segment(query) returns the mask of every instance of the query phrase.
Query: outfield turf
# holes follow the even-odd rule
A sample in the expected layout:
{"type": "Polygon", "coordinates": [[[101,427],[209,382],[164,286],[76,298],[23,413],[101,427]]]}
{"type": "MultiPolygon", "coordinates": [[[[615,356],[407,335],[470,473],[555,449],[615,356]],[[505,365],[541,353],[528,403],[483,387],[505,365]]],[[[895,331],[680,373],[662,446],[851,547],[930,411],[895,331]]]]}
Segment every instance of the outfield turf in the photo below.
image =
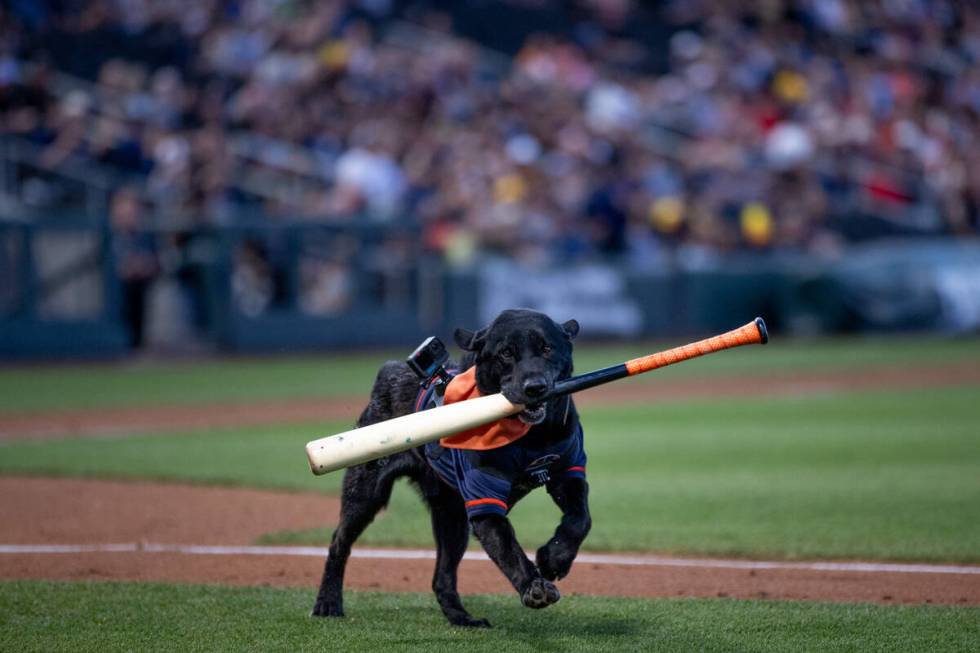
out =
{"type": "MultiPolygon", "coordinates": [[[[980,496],[980,405],[976,386],[912,391],[866,392],[791,398],[762,398],[589,409],[585,416],[594,529],[586,543],[587,549],[784,558],[852,558],[980,562],[980,520],[976,519],[980,496]]],[[[308,472],[302,446],[309,439],[343,427],[337,423],[272,429],[266,427],[168,435],[14,443],[0,447],[0,473],[18,473],[146,478],[336,492],[341,474],[317,478],[308,472]]],[[[406,486],[399,485],[390,509],[368,530],[362,543],[431,546],[431,530],[420,502],[406,486]]],[[[524,545],[534,547],[548,538],[558,516],[545,492],[535,492],[515,509],[512,521],[524,545]]],[[[321,532],[279,535],[266,541],[327,543],[328,529],[321,532]]]]}
{"type": "Polygon", "coordinates": [[[470,611],[493,622],[494,629],[470,631],[447,626],[431,595],[347,593],[347,617],[344,621],[308,618],[309,590],[117,583],[69,583],[17,582],[0,584],[0,651],[107,651],[111,650],[168,651],[421,651],[436,652],[483,651],[705,651],[856,651],[922,652],[971,651],[980,649],[980,609],[928,606],[905,607],[793,602],[756,602],[729,600],[645,600],[571,596],[542,612],[521,608],[514,596],[467,596],[470,611]]]}
{"type": "MultiPolygon", "coordinates": [[[[378,367],[385,359],[405,357],[407,350],[375,352],[357,355],[205,360],[186,362],[149,362],[66,366],[62,365],[0,368],[0,413],[106,407],[180,405],[335,396],[367,396],[378,367]]],[[[804,373],[811,370],[854,370],[870,365],[895,367],[913,374],[915,366],[980,361],[980,339],[839,339],[811,341],[780,341],[777,333],[771,345],[727,351],[631,380],[633,384],[665,379],[707,375],[764,375],[770,373],[804,373]]],[[[613,346],[579,345],[576,351],[576,370],[585,372],[681,343],[676,341],[613,346]]]]}

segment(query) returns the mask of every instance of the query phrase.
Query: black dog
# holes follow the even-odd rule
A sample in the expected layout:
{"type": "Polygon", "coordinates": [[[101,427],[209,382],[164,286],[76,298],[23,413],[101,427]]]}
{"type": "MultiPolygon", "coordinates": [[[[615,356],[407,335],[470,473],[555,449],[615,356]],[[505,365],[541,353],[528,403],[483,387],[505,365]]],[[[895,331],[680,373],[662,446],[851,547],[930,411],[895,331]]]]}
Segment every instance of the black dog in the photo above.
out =
{"type": "MultiPolygon", "coordinates": [[[[572,374],[572,340],[580,328],[574,319],[560,325],[541,313],[523,309],[505,311],[479,333],[457,328],[454,339],[465,352],[460,369],[476,366],[476,386],[482,394],[503,393],[510,401],[531,406],[518,416],[531,429],[517,441],[486,452],[444,448],[435,443],[347,469],[344,479],[340,522],[333,535],[324,573],[313,611],[313,616],[343,616],[343,576],[352,545],[389,499],[395,479],[406,476],[418,487],[430,511],[437,550],[436,566],[432,586],[440,606],[452,625],[489,627],[489,621],[473,618],[462,605],[457,589],[457,570],[468,543],[470,526],[485,550],[515,588],[525,606],[540,609],[558,601],[561,596],[552,581],[566,576],[591,525],[581,427],[572,398],[562,397],[535,404],[549,393],[555,382],[572,374]],[[527,558],[505,513],[533,488],[543,484],[564,515],[552,538],[537,550],[536,564],[527,558]],[[467,478],[448,478],[444,470],[465,466],[467,478]]],[[[404,362],[387,362],[379,371],[369,402],[358,421],[360,427],[412,412],[419,389],[419,380],[404,362]]]]}

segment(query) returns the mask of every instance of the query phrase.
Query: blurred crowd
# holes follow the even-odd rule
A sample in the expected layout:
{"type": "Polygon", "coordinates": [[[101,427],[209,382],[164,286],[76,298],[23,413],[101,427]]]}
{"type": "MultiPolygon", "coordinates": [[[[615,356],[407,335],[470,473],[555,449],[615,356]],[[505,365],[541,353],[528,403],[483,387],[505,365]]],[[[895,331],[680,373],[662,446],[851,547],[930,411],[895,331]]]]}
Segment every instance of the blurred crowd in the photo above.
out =
{"type": "MultiPolygon", "coordinates": [[[[950,0],[768,0],[752,4],[723,0],[678,0],[658,6],[658,19],[668,26],[663,70],[638,70],[631,54],[650,45],[632,42],[624,30],[637,8],[630,0],[579,1],[575,28],[532,35],[514,57],[503,57],[454,34],[452,19],[421,2],[258,0],[6,1],[0,10],[0,133],[36,144],[42,164],[53,169],[77,156],[118,171],[156,219],[225,225],[250,215],[330,222],[365,220],[417,224],[424,246],[462,264],[485,252],[543,263],[613,256],[644,263],[681,248],[697,252],[781,249],[835,252],[849,239],[901,233],[977,234],[980,223],[980,5],[950,0]],[[88,86],[58,82],[61,70],[92,79],[88,86]]],[[[509,5],[562,5],[548,0],[514,0],[499,4],[502,21],[509,5]]]]}

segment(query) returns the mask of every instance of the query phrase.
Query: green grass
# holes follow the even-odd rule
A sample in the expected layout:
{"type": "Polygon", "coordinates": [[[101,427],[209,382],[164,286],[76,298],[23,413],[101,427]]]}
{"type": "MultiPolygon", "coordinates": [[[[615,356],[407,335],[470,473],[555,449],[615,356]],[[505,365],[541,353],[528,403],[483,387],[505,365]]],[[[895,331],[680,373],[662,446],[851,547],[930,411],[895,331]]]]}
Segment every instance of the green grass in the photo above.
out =
{"type": "MultiPolygon", "coordinates": [[[[0,368],[0,412],[33,412],[61,409],[199,404],[332,396],[366,396],[381,361],[403,357],[408,351],[387,351],[345,356],[290,357],[262,359],[250,358],[157,363],[151,362],[86,365],[58,365],[0,368]]],[[[809,341],[780,341],[777,334],[772,346],[746,348],[715,355],[630,381],[636,383],[704,375],[755,375],[823,369],[855,369],[873,364],[903,368],[923,364],[977,361],[980,365],[980,339],[844,339],[809,341]]],[[[665,343],[639,343],[628,346],[581,345],[576,352],[576,369],[581,372],[615,364],[680,342],[665,343]]]]}
{"type": "Polygon", "coordinates": [[[243,651],[418,651],[445,652],[652,651],[838,651],[941,652],[977,650],[980,645],[980,608],[926,606],[906,607],[790,602],[758,602],[727,600],[648,600],[571,596],[545,611],[526,611],[510,596],[476,596],[466,599],[472,612],[496,624],[492,630],[468,631],[447,626],[431,595],[348,593],[346,620],[315,620],[308,617],[311,589],[232,588],[151,584],[14,582],[0,584],[0,650],[11,651],[243,651]]]}
{"type": "MultiPolygon", "coordinates": [[[[593,550],[647,550],[695,554],[789,558],[873,558],[938,561],[980,561],[980,520],[976,519],[980,496],[980,407],[977,387],[851,394],[835,396],[695,402],[645,407],[590,409],[585,416],[594,528],[585,546],[593,550]]],[[[0,448],[0,473],[132,477],[336,492],[340,474],[315,479],[307,470],[302,445],[310,438],[342,427],[338,424],[275,429],[259,428],[114,439],[11,443],[0,448]]],[[[395,545],[431,545],[430,526],[419,501],[407,486],[398,486],[390,508],[366,533],[364,543],[395,545]]],[[[512,517],[522,543],[531,549],[548,538],[559,516],[545,493],[538,490],[515,508],[512,517]]],[[[328,531],[276,535],[266,541],[326,543],[328,531]]]]}
{"type": "Polygon", "coordinates": [[[128,437],[77,438],[55,441],[31,441],[0,443],[0,473],[105,478],[160,480],[200,484],[283,489],[288,490],[336,493],[342,477],[340,473],[314,478],[309,469],[303,447],[308,440],[346,428],[351,428],[349,424],[334,423],[325,425],[290,425],[274,428],[260,427],[152,434],[128,437]]]}
{"type": "Polygon", "coordinates": [[[297,358],[254,358],[165,362],[128,362],[85,365],[43,365],[30,368],[18,367],[0,369],[0,412],[34,412],[88,408],[183,405],[196,405],[220,402],[238,402],[365,394],[370,388],[380,363],[391,356],[382,352],[368,355],[297,358]]]}

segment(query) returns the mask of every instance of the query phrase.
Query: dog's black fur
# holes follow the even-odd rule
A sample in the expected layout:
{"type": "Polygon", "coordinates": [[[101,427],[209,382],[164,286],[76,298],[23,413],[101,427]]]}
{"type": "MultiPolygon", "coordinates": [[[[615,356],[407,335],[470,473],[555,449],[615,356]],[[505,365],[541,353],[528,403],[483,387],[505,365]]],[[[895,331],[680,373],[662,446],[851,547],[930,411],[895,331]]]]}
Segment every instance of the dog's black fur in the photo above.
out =
{"type": "MultiPolygon", "coordinates": [[[[316,616],[343,616],[343,577],[353,543],[388,501],[396,478],[408,477],[419,489],[430,511],[437,552],[432,588],[443,611],[451,625],[489,627],[489,621],[472,617],[463,606],[457,590],[457,571],[469,537],[470,525],[461,495],[436,477],[419,448],[349,468],[344,476],[340,522],[333,535],[323,577],[312,614],[316,616]]],[[[572,374],[572,340],[579,330],[574,319],[560,325],[541,313],[523,309],[505,311],[486,328],[476,333],[457,328],[454,339],[465,352],[460,369],[476,364],[477,387],[484,394],[502,392],[510,401],[532,406],[549,392],[556,381],[572,374]]],[[[563,514],[553,537],[536,551],[536,564],[527,558],[507,517],[495,514],[474,516],[472,530],[490,557],[515,588],[525,606],[540,609],[558,601],[561,596],[552,581],[566,576],[591,525],[588,504],[588,483],[582,478],[553,478],[546,483],[547,490],[563,514]]],[[[365,426],[412,412],[420,382],[404,362],[388,362],[379,370],[370,399],[357,424],[365,426]]],[[[540,449],[575,435],[579,419],[571,397],[560,397],[520,414],[521,419],[534,425],[524,437],[510,445],[540,449]]]]}

